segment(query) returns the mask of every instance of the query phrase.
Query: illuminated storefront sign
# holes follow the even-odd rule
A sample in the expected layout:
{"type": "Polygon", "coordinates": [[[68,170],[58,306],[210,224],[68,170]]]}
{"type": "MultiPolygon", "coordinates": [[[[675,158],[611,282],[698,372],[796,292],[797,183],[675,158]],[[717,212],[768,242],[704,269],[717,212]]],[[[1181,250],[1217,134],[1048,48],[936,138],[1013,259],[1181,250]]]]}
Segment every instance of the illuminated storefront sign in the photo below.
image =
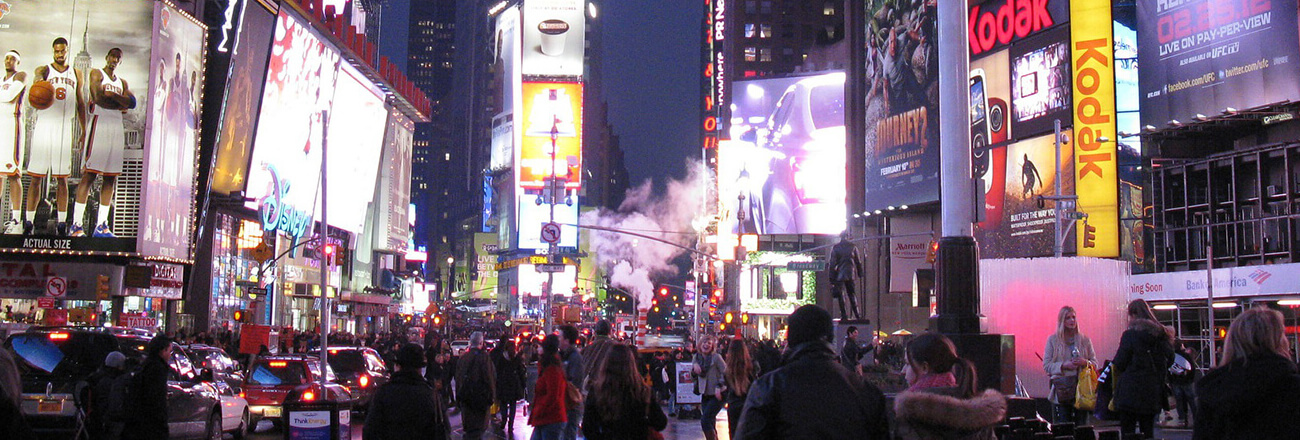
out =
{"type": "Polygon", "coordinates": [[[1075,0],[1071,5],[1071,13],[1074,18],[1071,37],[1074,96],[1075,170],[1078,210],[1088,215],[1076,237],[1078,255],[1096,257],[1119,257],[1118,240],[1118,187],[1116,157],[1115,107],[1111,0],[1075,0]]]}
{"type": "Polygon", "coordinates": [[[271,192],[259,200],[258,209],[262,224],[262,229],[267,232],[280,231],[293,238],[301,238],[312,223],[312,215],[307,211],[295,208],[289,201],[288,195],[291,185],[289,181],[281,179],[274,166],[268,166],[267,171],[270,176],[272,188],[271,192]]]}

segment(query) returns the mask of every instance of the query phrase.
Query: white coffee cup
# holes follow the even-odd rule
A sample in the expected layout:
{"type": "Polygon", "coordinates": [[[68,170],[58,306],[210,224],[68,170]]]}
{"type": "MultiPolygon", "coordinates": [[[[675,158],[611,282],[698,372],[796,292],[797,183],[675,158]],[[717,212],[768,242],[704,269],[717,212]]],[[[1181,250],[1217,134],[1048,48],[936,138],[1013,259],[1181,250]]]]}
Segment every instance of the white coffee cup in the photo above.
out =
{"type": "Polygon", "coordinates": [[[538,25],[538,30],[540,33],[540,47],[543,54],[550,56],[559,56],[563,54],[570,26],[566,21],[555,19],[543,20],[538,25]]]}

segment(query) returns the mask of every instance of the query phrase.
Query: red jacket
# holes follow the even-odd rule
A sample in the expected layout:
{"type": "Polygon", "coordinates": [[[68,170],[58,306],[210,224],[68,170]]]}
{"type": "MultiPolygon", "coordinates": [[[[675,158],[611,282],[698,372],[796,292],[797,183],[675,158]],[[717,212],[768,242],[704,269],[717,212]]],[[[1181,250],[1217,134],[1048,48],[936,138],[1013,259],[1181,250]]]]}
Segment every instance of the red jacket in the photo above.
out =
{"type": "Polygon", "coordinates": [[[563,370],[559,364],[545,367],[540,374],[536,383],[534,400],[532,405],[528,423],[531,426],[541,426],[567,422],[565,402],[565,396],[567,389],[567,383],[563,370]]]}

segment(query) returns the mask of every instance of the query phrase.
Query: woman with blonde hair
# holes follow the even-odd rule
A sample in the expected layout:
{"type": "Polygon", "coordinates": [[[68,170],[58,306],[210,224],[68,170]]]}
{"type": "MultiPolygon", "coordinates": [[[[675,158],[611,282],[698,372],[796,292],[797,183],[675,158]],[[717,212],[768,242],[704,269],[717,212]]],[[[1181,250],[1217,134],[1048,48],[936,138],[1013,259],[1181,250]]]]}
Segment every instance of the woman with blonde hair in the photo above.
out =
{"type": "Polygon", "coordinates": [[[1261,439],[1296,438],[1300,432],[1300,375],[1290,356],[1289,341],[1285,338],[1283,317],[1280,312],[1262,307],[1257,307],[1246,311],[1235,319],[1229,327],[1221,363],[1196,383],[1197,409],[1194,413],[1194,439],[1261,439]]]}
{"type": "Polygon", "coordinates": [[[1043,367],[1049,376],[1051,387],[1049,399],[1053,407],[1053,418],[1055,423],[1071,422],[1077,425],[1085,424],[1089,418],[1086,411],[1076,410],[1073,405],[1077,386],[1079,371],[1087,365],[1096,363],[1096,356],[1090,339],[1079,330],[1077,315],[1073,307],[1065,306],[1059,310],[1056,331],[1048,337],[1043,355],[1043,367]]]}

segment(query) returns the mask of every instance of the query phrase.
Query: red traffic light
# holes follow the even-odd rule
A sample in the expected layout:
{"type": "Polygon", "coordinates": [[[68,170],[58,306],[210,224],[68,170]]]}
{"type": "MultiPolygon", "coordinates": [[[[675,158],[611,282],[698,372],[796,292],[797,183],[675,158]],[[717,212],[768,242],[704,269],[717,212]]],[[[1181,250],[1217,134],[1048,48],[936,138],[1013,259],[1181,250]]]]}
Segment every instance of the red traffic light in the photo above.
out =
{"type": "Polygon", "coordinates": [[[659,291],[659,295],[663,296],[667,296],[670,290],[666,287],[660,287],[659,291]]]}

